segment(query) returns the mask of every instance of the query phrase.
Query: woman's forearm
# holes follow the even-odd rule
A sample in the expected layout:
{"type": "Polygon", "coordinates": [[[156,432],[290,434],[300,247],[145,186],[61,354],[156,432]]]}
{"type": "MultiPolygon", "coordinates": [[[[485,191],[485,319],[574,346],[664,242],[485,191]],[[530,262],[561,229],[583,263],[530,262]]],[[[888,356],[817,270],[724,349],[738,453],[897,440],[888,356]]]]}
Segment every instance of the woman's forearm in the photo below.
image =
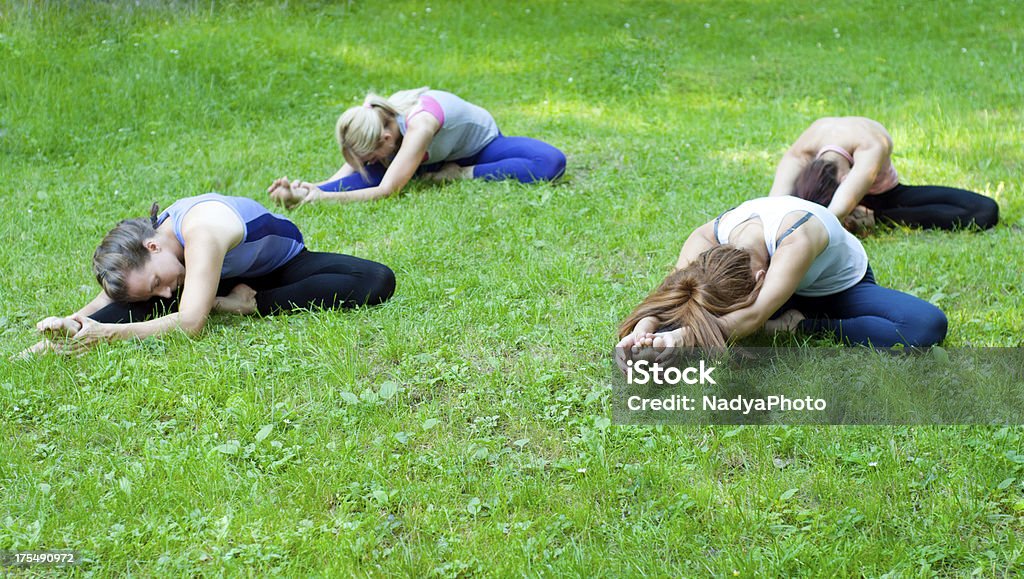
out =
{"type": "Polygon", "coordinates": [[[378,186],[361,189],[350,190],[331,192],[322,192],[317,199],[319,201],[327,201],[339,203],[343,203],[367,201],[371,201],[387,197],[391,192],[385,190],[378,186]]]}
{"type": "Polygon", "coordinates": [[[146,321],[123,324],[108,324],[111,338],[116,339],[145,338],[168,333],[175,330],[180,329],[190,335],[196,335],[202,330],[203,324],[183,324],[180,313],[176,312],[164,316],[146,321]]]}
{"type": "Polygon", "coordinates": [[[731,312],[719,318],[724,333],[729,341],[739,340],[754,333],[762,327],[765,321],[753,307],[749,307],[731,312]]]}
{"type": "Polygon", "coordinates": [[[317,187],[321,187],[329,183],[337,181],[354,173],[355,171],[352,167],[345,163],[336,173],[327,179],[321,182],[316,184],[317,187]]]}
{"type": "Polygon", "coordinates": [[[807,162],[799,156],[786,152],[777,169],[769,195],[774,196],[790,195],[794,194],[794,187],[797,179],[801,171],[807,162]]]}
{"type": "Polygon", "coordinates": [[[72,315],[89,316],[99,310],[113,302],[113,300],[102,290],[96,297],[72,315]]]}

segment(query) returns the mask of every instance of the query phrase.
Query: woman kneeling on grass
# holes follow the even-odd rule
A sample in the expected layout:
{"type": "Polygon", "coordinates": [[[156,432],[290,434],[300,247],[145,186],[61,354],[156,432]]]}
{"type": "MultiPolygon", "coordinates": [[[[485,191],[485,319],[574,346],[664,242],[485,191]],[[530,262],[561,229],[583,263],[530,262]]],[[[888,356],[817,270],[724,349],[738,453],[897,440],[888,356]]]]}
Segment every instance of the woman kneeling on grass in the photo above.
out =
{"type": "Polygon", "coordinates": [[[947,318],[937,307],[921,299],[876,285],[861,242],[843,228],[838,219],[822,206],[792,196],[749,200],[696,229],[685,242],[675,270],[638,306],[619,328],[621,355],[637,354],[643,347],[721,347],[765,327],[768,331],[797,330],[814,334],[832,334],[841,342],[879,347],[935,345],[946,336],[947,318]]]}
{"type": "Polygon", "coordinates": [[[271,213],[255,200],[211,194],[181,199],[161,213],[154,203],[150,217],[123,221],[107,234],[93,256],[93,269],[103,291],[84,308],[69,317],[48,317],[37,324],[38,330],[48,337],[27,352],[66,348],[48,340],[60,337],[70,338],[66,349],[78,352],[100,341],[159,335],[179,328],[192,336],[201,332],[211,311],[263,315],[310,307],[333,308],[380,304],[390,298],[396,285],[393,272],[384,265],[343,254],[308,252],[299,229],[288,219],[271,213]]]}
{"type": "Polygon", "coordinates": [[[971,191],[941,186],[910,186],[901,184],[891,161],[892,139],[884,127],[876,121],[861,117],[819,118],[805,131],[785,154],[778,167],[770,196],[793,195],[824,205],[850,228],[870,227],[877,219],[914,227],[945,229],[974,226],[983,229],[994,227],[998,220],[998,205],[991,199],[971,191]]]}
{"type": "Polygon", "coordinates": [[[272,198],[288,207],[318,201],[352,202],[380,199],[398,191],[417,175],[440,181],[475,178],[487,180],[516,179],[523,183],[554,180],[563,174],[566,162],[564,154],[553,146],[532,138],[503,136],[489,112],[452,94],[423,87],[399,92],[386,99],[374,94],[367,95],[363,105],[350,108],[341,115],[336,126],[336,137],[346,162],[336,174],[326,181],[317,184],[280,178],[267,189],[272,198]]]}

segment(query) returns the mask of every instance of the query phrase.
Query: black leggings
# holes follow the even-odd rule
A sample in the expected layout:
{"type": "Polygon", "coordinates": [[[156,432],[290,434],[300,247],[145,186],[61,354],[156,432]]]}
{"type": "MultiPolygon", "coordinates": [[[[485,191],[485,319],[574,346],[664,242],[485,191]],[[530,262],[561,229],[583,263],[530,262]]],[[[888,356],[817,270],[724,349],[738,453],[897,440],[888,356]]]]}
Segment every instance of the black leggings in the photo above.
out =
{"type": "MultiPolygon", "coordinates": [[[[267,275],[253,278],[234,278],[220,280],[217,296],[227,295],[236,285],[244,283],[256,291],[257,312],[262,315],[316,307],[328,309],[380,304],[391,297],[395,289],[395,277],[391,269],[379,263],[342,254],[313,252],[303,249],[298,255],[281,267],[267,275]]],[[[114,302],[88,316],[101,323],[126,323],[140,321],[178,311],[178,296],[171,299],[159,297],[143,302],[126,303],[114,302]]]]}
{"type": "Polygon", "coordinates": [[[875,220],[892,222],[897,224],[918,227],[950,230],[974,225],[981,229],[987,229],[995,226],[998,220],[998,205],[992,199],[970,191],[942,186],[911,186],[898,184],[892,190],[876,195],[866,195],[860,203],[875,212],[875,220]]]}

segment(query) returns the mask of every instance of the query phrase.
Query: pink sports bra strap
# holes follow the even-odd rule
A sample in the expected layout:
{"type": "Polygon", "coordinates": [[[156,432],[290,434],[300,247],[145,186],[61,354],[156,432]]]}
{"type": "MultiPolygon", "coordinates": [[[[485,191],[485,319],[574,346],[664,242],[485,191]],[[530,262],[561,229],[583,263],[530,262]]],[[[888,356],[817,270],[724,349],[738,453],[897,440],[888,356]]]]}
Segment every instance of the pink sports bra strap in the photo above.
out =
{"type": "Polygon", "coordinates": [[[839,146],[835,145],[827,145],[822,147],[818,153],[816,159],[820,158],[824,153],[829,152],[834,152],[840,155],[846,159],[852,166],[854,162],[853,156],[843,148],[839,146]]]}
{"type": "Polygon", "coordinates": [[[428,112],[438,120],[441,125],[444,125],[445,116],[443,110],[437,100],[430,96],[424,94],[420,98],[420,107],[413,110],[410,114],[406,116],[406,124],[414,117],[420,113],[424,112],[428,112]]]}

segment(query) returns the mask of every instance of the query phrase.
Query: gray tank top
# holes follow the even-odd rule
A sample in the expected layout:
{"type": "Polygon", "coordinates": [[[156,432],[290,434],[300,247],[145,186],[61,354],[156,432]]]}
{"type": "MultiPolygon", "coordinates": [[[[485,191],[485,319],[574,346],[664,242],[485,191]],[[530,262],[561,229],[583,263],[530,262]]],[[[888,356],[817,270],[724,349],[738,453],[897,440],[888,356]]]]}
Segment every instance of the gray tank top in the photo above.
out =
{"type": "MultiPolygon", "coordinates": [[[[429,113],[436,117],[442,125],[429,145],[424,163],[435,163],[469,158],[476,154],[500,134],[496,122],[489,112],[450,93],[436,90],[429,90],[420,97],[421,105],[409,112],[409,119],[419,114],[429,113]]],[[[399,115],[397,119],[401,134],[405,135],[407,131],[407,119],[405,115],[399,115]]]]}
{"type": "Polygon", "coordinates": [[[794,292],[797,295],[813,297],[833,295],[856,285],[865,275],[868,265],[868,258],[859,240],[845,229],[836,217],[823,206],[803,199],[791,196],[777,196],[750,200],[723,214],[716,222],[715,235],[720,243],[728,243],[730,234],[735,227],[753,217],[759,217],[763,227],[765,243],[769,256],[773,256],[779,243],[788,232],[779,232],[782,220],[791,213],[798,212],[807,214],[823,223],[828,233],[829,241],[827,246],[816,258],[794,292]]]}

